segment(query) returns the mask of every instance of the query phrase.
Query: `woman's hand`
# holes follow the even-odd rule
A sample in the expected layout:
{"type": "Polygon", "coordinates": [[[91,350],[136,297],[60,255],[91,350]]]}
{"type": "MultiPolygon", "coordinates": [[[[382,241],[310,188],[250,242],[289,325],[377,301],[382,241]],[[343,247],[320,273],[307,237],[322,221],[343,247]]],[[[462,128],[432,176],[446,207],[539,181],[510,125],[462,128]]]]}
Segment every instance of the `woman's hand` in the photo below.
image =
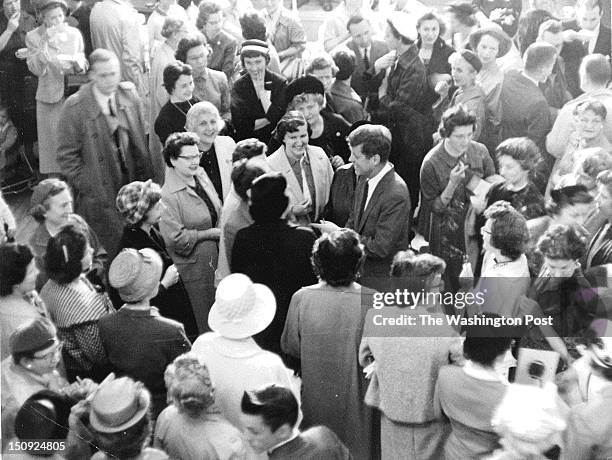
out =
{"type": "Polygon", "coordinates": [[[377,73],[390,67],[394,63],[396,59],[396,55],[395,51],[391,51],[383,56],[376,60],[374,66],[376,74],[377,73]]]}
{"type": "Polygon", "coordinates": [[[291,212],[296,216],[302,216],[307,214],[310,210],[310,204],[306,203],[302,203],[300,204],[296,204],[291,207],[291,212]]]}
{"type": "Polygon", "coordinates": [[[450,85],[448,81],[444,80],[441,80],[436,83],[434,90],[439,96],[443,98],[447,96],[450,89],[450,85]]]}
{"type": "Polygon", "coordinates": [[[6,31],[7,30],[11,34],[15,32],[18,29],[20,21],[20,11],[18,11],[15,13],[9,18],[6,31]]]}
{"type": "Polygon", "coordinates": [[[171,264],[167,269],[160,283],[167,289],[174,285],[178,282],[180,278],[179,273],[175,265],[171,264]]]}
{"type": "Polygon", "coordinates": [[[462,182],[465,178],[465,173],[469,166],[465,164],[460,160],[459,162],[450,172],[449,182],[455,185],[457,185],[462,182]]]}
{"type": "Polygon", "coordinates": [[[343,159],[340,156],[336,155],[335,156],[331,158],[331,164],[333,169],[335,170],[344,165],[345,163],[343,159]]]}

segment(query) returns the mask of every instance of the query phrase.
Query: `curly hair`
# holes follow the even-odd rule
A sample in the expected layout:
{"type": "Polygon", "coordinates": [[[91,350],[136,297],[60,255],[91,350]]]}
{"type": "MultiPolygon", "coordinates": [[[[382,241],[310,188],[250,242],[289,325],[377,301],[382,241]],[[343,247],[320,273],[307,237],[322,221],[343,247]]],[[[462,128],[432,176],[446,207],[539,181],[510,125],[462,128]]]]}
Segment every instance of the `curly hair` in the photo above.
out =
{"type": "Polygon", "coordinates": [[[484,218],[493,220],[491,230],[491,244],[500,251],[503,256],[509,257],[513,260],[518,259],[525,251],[529,239],[527,225],[525,217],[513,208],[509,202],[503,201],[497,201],[488,207],[484,213],[484,218]]]}
{"type": "Polygon", "coordinates": [[[212,53],[211,52],[204,35],[200,33],[198,33],[182,38],[179,42],[177,48],[175,52],[175,58],[183,63],[187,63],[187,55],[189,51],[193,48],[200,46],[204,46],[208,50],[208,54],[212,53]]]}
{"type": "Polygon", "coordinates": [[[451,136],[455,128],[465,126],[470,126],[475,127],[477,121],[475,113],[471,111],[463,104],[459,104],[449,108],[442,114],[441,126],[439,130],[441,136],[446,138],[451,136]]]}
{"type": "Polygon", "coordinates": [[[244,40],[248,40],[257,39],[265,42],[267,40],[266,35],[266,28],[265,21],[261,13],[253,9],[251,9],[243,14],[239,19],[240,24],[244,40]]]}
{"type": "Polygon", "coordinates": [[[307,126],[307,122],[303,115],[299,112],[295,110],[290,110],[280,119],[277,125],[272,134],[272,135],[280,144],[284,143],[284,138],[287,133],[293,133],[298,131],[301,126],[307,126]]]}
{"type": "Polygon", "coordinates": [[[10,243],[0,246],[0,297],[9,296],[13,291],[14,286],[23,282],[26,276],[28,267],[34,257],[33,253],[27,245],[10,243]]]}
{"type": "Polygon", "coordinates": [[[518,137],[516,138],[508,138],[497,146],[495,153],[496,159],[499,160],[501,156],[507,156],[518,162],[522,169],[526,171],[533,171],[536,166],[541,162],[541,154],[539,149],[535,143],[530,139],[526,137],[518,137]]]}
{"type": "Polygon", "coordinates": [[[579,116],[583,114],[587,111],[591,111],[602,119],[602,121],[605,121],[607,116],[607,110],[604,104],[597,100],[593,98],[589,98],[576,105],[576,106],[573,112],[573,116],[579,116]]]}
{"type": "Polygon", "coordinates": [[[213,388],[208,367],[200,363],[187,366],[175,367],[172,385],[169,390],[169,397],[176,405],[179,411],[187,415],[192,418],[197,418],[207,409],[214,404],[215,400],[213,393],[213,388]]]}
{"type": "Polygon", "coordinates": [[[244,202],[248,202],[248,197],[247,192],[251,187],[254,180],[258,177],[264,174],[265,171],[257,166],[249,163],[247,159],[241,159],[233,165],[231,176],[232,183],[236,192],[244,202]]]}
{"type": "Polygon", "coordinates": [[[538,252],[549,259],[564,260],[578,260],[586,253],[588,245],[588,237],[585,231],[581,227],[570,225],[557,225],[547,230],[545,234],[540,238],[537,244],[537,248],[538,252]]]}
{"type": "Polygon", "coordinates": [[[171,160],[176,160],[181,153],[182,148],[185,146],[197,145],[199,141],[199,137],[195,133],[189,132],[179,132],[171,134],[167,139],[163,151],[163,156],[167,165],[172,168],[174,167],[171,160]]]}
{"type": "Polygon", "coordinates": [[[334,287],[349,286],[356,280],[364,259],[364,249],[357,233],[349,229],[341,229],[334,232],[321,236],[315,243],[313,248],[311,260],[314,272],[321,280],[334,287]]]}
{"type": "Polygon", "coordinates": [[[198,16],[196,22],[196,27],[201,30],[206,24],[212,15],[223,12],[220,5],[215,2],[211,1],[202,1],[199,6],[198,16]]]}

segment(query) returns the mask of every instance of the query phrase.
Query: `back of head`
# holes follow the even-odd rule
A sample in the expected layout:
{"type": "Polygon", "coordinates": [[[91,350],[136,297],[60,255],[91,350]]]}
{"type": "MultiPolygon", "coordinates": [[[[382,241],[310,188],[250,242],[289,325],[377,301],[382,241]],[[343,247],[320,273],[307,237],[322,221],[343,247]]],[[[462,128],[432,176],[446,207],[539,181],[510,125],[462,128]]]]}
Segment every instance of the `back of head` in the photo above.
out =
{"type": "Polygon", "coordinates": [[[582,79],[586,79],[590,83],[598,87],[606,87],[612,78],[612,67],[608,58],[601,54],[589,54],[583,58],[580,67],[580,74],[582,79]]]}
{"type": "Polygon", "coordinates": [[[251,188],[251,201],[249,210],[255,222],[260,223],[273,222],[281,218],[289,203],[289,199],[286,193],[287,182],[284,176],[279,172],[270,172],[260,176],[253,181],[251,188]]]}
{"type": "Polygon", "coordinates": [[[532,44],[527,48],[523,57],[525,71],[534,73],[540,71],[553,63],[557,55],[557,50],[554,46],[544,42],[537,42],[532,44]]]}
{"type": "MultiPolygon", "coordinates": [[[[495,360],[505,354],[510,348],[513,340],[513,336],[516,332],[507,327],[485,324],[487,325],[478,325],[468,326],[466,332],[466,337],[463,347],[464,354],[466,358],[482,366],[489,367],[493,366],[495,360]]],[[[481,316],[491,323],[502,319],[499,315],[492,313],[488,313],[481,316]]]]}
{"type": "Polygon", "coordinates": [[[586,253],[588,241],[586,232],[580,227],[573,225],[557,225],[548,229],[540,238],[537,244],[537,251],[545,257],[555,260],[578,260],[586,253]]]}
{"type": "Polygon", "coordinates": [[[571,185],[569,186],[563,187],[551,190],[550,195],[550,199],[546,206],[547,212],[552,215],[558,214],[562,209],[568,206],[573,206],[579,204],[591,204],[593,201],[593,197],[584,185],[571,185]]]}
{"type": "Polygon", "coordinates": [[[398,252],[394,257],[391,265],[390,274],[393,278],[398,278],[396,285],[400,285],[404,288],[413,291],[428,290],[432,287],[431,284],[436,275],[442,275],[446,268],[446,262],[442,259],[429,253],[421,254],[416,254],[410,250],[398,252]]]}
{"type": "Polygon", "coordinates": [[[261,389],[244,392],[241,402],[241,409],[244,414],[257,416],[261,416],[264,422],[270,429],[273,432],[277,431],[280,427],[286,424],[291,428],[295,427],[298,418],[299,408],[297,400],[289,388],[274,385],[270,385],[261,389]]]}
{"type": "Polygon", "coordinates": [[[13,287],[23,282],[26,275],[28,266],[34,257],[28,245],[9,243],[0,246],[0,297],[9,296],[13,291],[13,287]]]}
{"type": "Polygon", "coordinates": [[[466,27],[472,27],[477,24],[477,20],[475,15],[476,11],[471,3],[467,2],[456,2],[446,6],[445,11],[450,14],[454,16],[456,20],[466,27]]]}
{"type": "Polygon", "coordinates": [[[356,278],[364,256],[364,250],[358,234],[350,229],[341,229],[330,233],[322,235],[315,243],[312,254],[312,262],[314,270],[321,280],[332,286],[349,286],[356,278]]]}
{"type": "Polygon", "coordinates": [[[236,162],[243,159],[249,159],[254,157],[259,156],[264,154],[266,150],[266,145],[262,142],[255,138],[248,138],[250,139],[245,139],[238,142],[234,151],[232,155],[232,162],[236,162]]]}
{"type": "Polygon", "coordinates": [[[525,252],[528,241],[528,230],[525,217],[514,208],[507,201],[497,201],[488,207],[484,213],[484,218],[493,220],[491,228],[491,242],[492,246],[500,251],[501,255],[508,257],[512,260],[516,260],[525,252]]]}
{"type": "Polygon", "coordinates": [[[88,244],[87,238],[81,229],[73,225],[67,225],[60,230],[57,234],[48,240],[45,261],[46,267],[50,278],[56,282],[62,284],[68,283],[80,276],[83,271],[82,261],[88,244]]]}
{"type": "Polygon", "coordinates": [[[264,19],[258,11],[251,9],[243,14],[239,19],[243,38],[246,40],[257,40],[266,41],[266,27],[264,19]]]}
{"type": "Polygon", "coordinates": [[[254,180],[258,177],[264,174],[265,171],[256,165],[251,163],[246,159],[242,159],[237,162],[235,162],[231,174],[231,178],[235,191],[242,200],[246,202],[248,201],[248,196],[247,192],[251,187],[254,180]]]}
{"type": "Polygon", "coordinates": [[[523,11],[519,18],[519,21],[516,40],[517,39],[521,55],[523,55],[529,46],[535,42],[538,36],[541,24],[553,18],[552,14],[546,10],[538,9],[530,9],[532,10],[523,11]]]}
{"type": "Polygon", "coordinates": [[[375,155],[380,155],[380,163],[386,163],[389,158],[392,142],[392,138],[390,130],[382,125],[365,124],[357,128],[350,133],[348,138],[349,146],[354,147],[361,146],[363,155],[369,158],[375,155]]]}
{"type": "Polygon", "coordinates": [[[351,77],[354,71],[355,67],[355,54],[351,50],[347,49],[340,49],[333,54],[333,59],[338,69],[336,76],[336,80],[346,80],[351,77]]]}

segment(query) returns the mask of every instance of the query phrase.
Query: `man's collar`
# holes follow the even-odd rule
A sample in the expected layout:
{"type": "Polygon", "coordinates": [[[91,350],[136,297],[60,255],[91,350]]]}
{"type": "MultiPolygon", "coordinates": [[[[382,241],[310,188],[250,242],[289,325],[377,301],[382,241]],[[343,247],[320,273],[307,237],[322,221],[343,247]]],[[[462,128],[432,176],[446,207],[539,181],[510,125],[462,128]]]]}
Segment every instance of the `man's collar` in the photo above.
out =
{"type": "Polygon", "coordinates": [[[110,95],[106,95],[99,91],[94,82],[92,85],[92,92],[96,101],[97,101],[104,114],[108,111],[108,100],[115,96],[116,92],[114,92],[110,95]]]}
{"type": "Polygon", "coordinates": [[[368,180],[368,185],[369,189],[373,191],[378,184],[382,179],[392,168],[391,164],[388,162],[386,162],[380,171],[373,177],[369,179],[368,180]]]}
{"type": "Polygon", "coordinates": [[[527,79],[532,82],[537,86],[539,87],[539,82],[532,77],[528,75],[523,71],[521,73],[522,77],[523,76],[527,79]]]}

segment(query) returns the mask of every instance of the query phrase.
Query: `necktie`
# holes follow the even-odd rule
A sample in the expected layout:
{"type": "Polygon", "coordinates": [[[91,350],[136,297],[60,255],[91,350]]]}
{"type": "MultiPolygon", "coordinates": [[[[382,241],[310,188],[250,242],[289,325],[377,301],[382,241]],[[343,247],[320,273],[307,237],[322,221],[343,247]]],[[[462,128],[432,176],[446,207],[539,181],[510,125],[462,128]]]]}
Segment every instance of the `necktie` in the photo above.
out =
{"type": "Polygon", "coordinates": [[[112,97],[108,99],[109,110],[110,116],[115,117],[116,117],[116,114],[114,108],[113,109],[112,97]]]}
{"type": "Polygon", "coordinates": [[[359,218],[357,222],[358,223],[360,222],[363,216],[366,206],[367,199],[369,190],[368,180],[366,180],[364,187],[362,199],[360,206],[359,214],[359,218]]]}
{"type": "Polygon", "coordinates": [[[364,67],[367,71],[369,69],[370,65],[370,64],[367,52],[367,48],[365,48],[363,54],[363,61],[364,67]]]}

